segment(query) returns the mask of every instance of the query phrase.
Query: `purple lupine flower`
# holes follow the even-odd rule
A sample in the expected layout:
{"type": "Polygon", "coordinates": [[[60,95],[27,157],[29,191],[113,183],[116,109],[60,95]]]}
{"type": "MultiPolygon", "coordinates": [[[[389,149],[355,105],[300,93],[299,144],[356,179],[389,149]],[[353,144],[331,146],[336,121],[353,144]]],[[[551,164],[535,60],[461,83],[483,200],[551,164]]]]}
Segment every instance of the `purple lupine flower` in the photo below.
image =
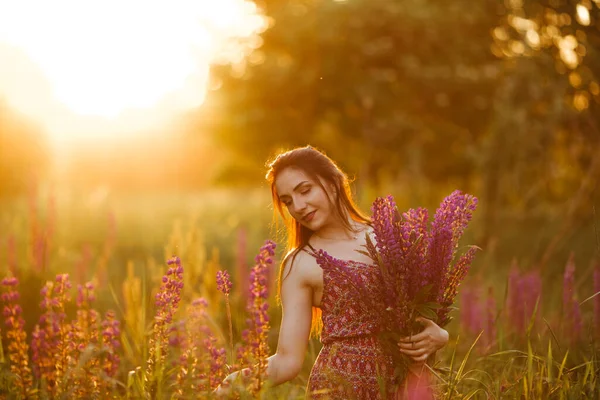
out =
{"type": "Polygon", "coordinates": [[[96,397],[102,393],[101,389],[107,382],[99,377],[98,371],[99,361],[94,358],[88,358],[82,357],[87,349],[91,346],[98,349],[100,334],[99,327],[100,315],[92,306],[95,300],[94,286],[92,282],[88,282],[77,286],[76,306],[77,304],[76,318],[73,322],[67,339],[69,358],[68,367],[70,371],[82,370],[87,373],[81,374],[73,374],[70,383],[73,387],[72,392],[73,396],[79,398],[87,398],[96,397]]]}
{"type": "Polygon", "coordinates": [[[469,249],[463,258],[456,262],[454,269],[450,266],[454,258],[459,240],[471,219],[478,202],[476,197],[468,195],[456,190],[442,201],[434,216],[431,228],[428,253],[433,276],[438,277],[434,282],[434,292],[438,292],[438,301],[443,300],[448,301],[453,300],[444,294],[449,286],[458,284],[452,280],[460,276],[465,276],[474,257],[474,250],[469,249]],[[453,271],[459,267],[465,269],[464,271],[453,271]]]}
{"type": "Polygon", "coordinates": [[[231,357],[233,360],[233,326],[232,321],[231,308],[229,299],[229,295],[231,290],[232,285],[229,274],[225,269],[221,271],[217,271],[216,277],[217,289],[225,295],[226,311],[229,330],[229,343],[230,347],[231,357]]]}
{"type": "Polygon", "coordinates": [[[161,377],[161,374],[156,374],[158,368],[164,368],[169,348],[169,338],[170,328],[173,321],[173,317],[178,308],[183,288],[183,274],[184,270],[181,264],[179,257],[174,256],[166,262],[170,266],[162,279],[162,283],[155,297],[156,313],[154,319],[153,334],[150,340],[149,353],[145,378],[150,395],[153,397],[161,394],[155,393],[157,386],[157,375],[161,377]]]}
{"type": "Polygon", "coordinates": [[[264,383],[267,363],[266,358],[269,352],[267,337],[269,327],[268,304],[267,300],[268,296],[268,279],[269,269],[273,262],[272,258],[274,255],[275,243],[268,239],[261,248],[255,259],[255,264],[250,273],[250,290],[247,308],[249,313],[248,323],[247,346],[247,363],[251,365],[255,364],[257,366],[252,369],[251,377],[250,392],[255,394],[260,391],[264,383]]]}
{"type": "Polygon", "coordinates": [[[120,323],[116,316],[115,311],[109,310],[105,313],[105,317],[101,324],[102,328],[102,338],[103,346],[107,351],[102,368],[109,377],[115,377],[120,364],[120,357],[117,350],[121,347],[120,340],[121,333],[120,330],[120,323]]]}
{"type": "Polygon", "coordinates": [[[430,230],[428,230],[428,212],[424,209],[409,210],[400,217],[392,196],[376,199],[372,207],[372,218],[374,235],[376,240],[375,246],[371,246],[367,242],[367,251],[381,269],[387,310],[392,316],[389,329],[401,331],[410,324],[411,316],[408,306],[426,286],[430,287],[428,301],[439,302],[443,307],[437,311],[439,319],[438,323],[444,324],[449,321],[448,315],[449,309],[458,291],[458,286],[467,273],[477,249],[472,247],[453,264],[458,242],[470,220],[477,205],[477,198],[455,191],[443,201],[435,214],[430,230]]]}
{"type": "Polygon", "coordinates": [[[450,309],[449,307],[452,305],[457,294],[459,285],[466,275],[475,256],[477,249],[476,247],[471,247],[458,260],[453,267],[450,272],[447,272],[447,277],[445,280],[445,285],[441,287],[438,296],[438,302],[443,306],[437,311],[438,319],[438,325],[443,326],[450,321],[449,315],[450,309]]]}
{"type": "Polygon", "coordinates": [[[411,209],[404,213],[400,228],[403,233],[403,252],[406,254],[405,259],[407,273],[409,278],[408,288],[409,297],[414,298],[421,290],[435,279],[435,275],[427,256],[427,246],[429,241],[428,220],[429,218],[427,209],[422,208],[411,209]]]}
{"type": "Polygon", "coordinates": [[[65,304],[71,300],[68,292],[71,287],[68,274],[59,274],[53,282],[47,282],[40,292],[42,297],[40,305],[43,312],[32,334],[32,348],[34,368],[34,373],[46,382],[48,392],[56,396],[61,395],[63,388],[62,380],[65,374],[68,362],[69,338],[71,326],[65,322],[66,317],[65,310],[65,304]]]}
{"type": "Polygon", "coordinates": [[[217,290],[218,290],[227,296],[231,293],[230,292],[232,286],[232,282],[231,282],[229,273],[225,270],[219,270],[221,271],[217,271],[216,276],[217,290]]]}
{"type": "Polygon", "coordinates": [[[33,387],[33,378],[31,369],[29,365],[28,354],[27,336],[25,330],[25,322],[22,316],[22,309],[19,304],[18,280],[14,277],[7,277],[2,280],[2,293],[1,297],[3,305],[4,324],[5,326],[4,330],[8,344],[7,350],[10,363],[10,370],[15,378],[13,382],[16,389],[14,393],[23,398],[28,398],[33,387]]]}
{"type": "Polygon", "coordinates": [[[211,387],[209,380],[216,380],[220,383],[224,377],[224,370],[213,366],[214,361],[209,356],[204,340],[209,337],[213,337],[212,333],[206,324],[207,314],[206,309],[208,305],[207,301],[203,298],[195,298],[187,308],[187,317],[184,321],[184,330],[185,334],[180,343],[182,351],[178,361],[176,378],[177,386],[175,393],[175,398],[187,398],[187,393],[193,393],[202,398],[202,391],[206,395],[217,386],[211,387]],[[217,373],[214,377],[209,374],[212,369],[217,373]]]}
{"type": "Polygon", "coordinates": [[[384,198],[377,198],[372,206],[372,216],[373,230],[376,241],[374,248],[367,248],[371,256],[381,270],[385,305],[384,319],[388,330],[399,329],[403,331],[409,318],[407,306],[407,299],[409,287],[407,270],[408,272],[410,267],[406,256],[410,250],[410,240],[411,232],[406,225],[401,226],[401,220],[396,205],[392,196],[388,196],[384,198]]]}
{"type": "Polygon", "coordinates": [[[563,326],[565,334],[573,344],[581,338],[582,328],[581,314],[578,301],[576,300],[574,275],[575,271],[575,263],[574,254],[571,253],[567,262],[565,269],[563,281],[563,313],[564,315],[563,326]]]}
{"type": "Polygon", "coordinates": [[[215,337],[209,334],[203,341],[204,346],[208,353],[211,361],[208,364],[209,368],[208,372],[209,380],[209,386],[211,390],[216,388],[222,381],[224,377],[224,373],[223,373],[226,362],[226,350],[222,347],[217,347],[216,343],[217,341],[215,337]]]}

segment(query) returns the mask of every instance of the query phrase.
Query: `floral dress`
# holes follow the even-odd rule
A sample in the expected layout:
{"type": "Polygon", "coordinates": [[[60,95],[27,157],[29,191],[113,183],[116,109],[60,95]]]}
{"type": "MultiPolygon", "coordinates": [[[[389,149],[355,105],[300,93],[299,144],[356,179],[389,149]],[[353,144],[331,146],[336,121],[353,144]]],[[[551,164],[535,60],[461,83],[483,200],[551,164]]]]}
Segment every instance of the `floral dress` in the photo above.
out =
{"type": "Polygon", "coordinates": [[[395,397],[394,367],[391,356],[385,352],[377,336],[382,329],[383,323],[381,319],[383,300],[381,288],[381,274],[376,266],[356,261],[340,260],[330,256],[322,250],[316,251],[311,247],[311,253],[323,270],[324,285],[321,306],[323,326],[321,336],[322,348],[310,373],[307,390],[307,399],[338,399],[351,400],[391,399],[395,397]]]}

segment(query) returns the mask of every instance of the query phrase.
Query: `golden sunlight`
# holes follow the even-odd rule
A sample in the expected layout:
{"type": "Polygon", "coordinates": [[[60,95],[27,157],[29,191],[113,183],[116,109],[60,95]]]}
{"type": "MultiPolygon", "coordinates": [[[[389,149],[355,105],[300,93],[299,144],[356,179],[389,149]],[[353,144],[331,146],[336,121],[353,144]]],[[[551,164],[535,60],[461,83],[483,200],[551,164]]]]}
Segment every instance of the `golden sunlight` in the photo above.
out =
{"type": "Polygon", "coordinates": [[[37,0],[0,0],[0,97],[25,114],[37,120],[54,138],[88,134],[104,135],[112,129],[117,132],[140,130],[179,111],[199,106],[204,101],[209,64],[217,59],[235,62],[247,55],[255,41],[247,41],[246,48],[231,46],[232,39],[249,39],[266,29],[266,22],[252,2],[241,0],[206,1],[202,0],[146,1],[100,0],[90,1],[66,0],[47,1],[37,0]]]}

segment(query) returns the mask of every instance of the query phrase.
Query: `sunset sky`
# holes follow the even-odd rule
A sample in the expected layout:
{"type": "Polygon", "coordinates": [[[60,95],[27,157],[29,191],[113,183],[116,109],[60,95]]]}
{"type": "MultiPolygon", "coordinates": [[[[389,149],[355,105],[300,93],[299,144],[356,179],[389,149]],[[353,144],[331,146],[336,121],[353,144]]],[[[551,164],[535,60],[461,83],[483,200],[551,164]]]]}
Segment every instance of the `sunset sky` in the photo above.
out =
{"type": "Polygon", "coordinates": [[[238,63],[251,48],[260,45],[255,35],[266,28],[266,22],[253,3],[240,0],[205,1],[201,0],[157,1],[150,2],[105,0],[101,1],[58,0],[53,2],[29,0],[20,1],[0,0],[0,97],[13,107],[42,126],[54,143],[67,143],[76,139],[108,137],[157,127],[181,111],[201,105],[205,96],[210,63],[218,59],[238,63]],[[250,38],[244,48],[232,46],[228,40],[234,38],[250,38]]]}

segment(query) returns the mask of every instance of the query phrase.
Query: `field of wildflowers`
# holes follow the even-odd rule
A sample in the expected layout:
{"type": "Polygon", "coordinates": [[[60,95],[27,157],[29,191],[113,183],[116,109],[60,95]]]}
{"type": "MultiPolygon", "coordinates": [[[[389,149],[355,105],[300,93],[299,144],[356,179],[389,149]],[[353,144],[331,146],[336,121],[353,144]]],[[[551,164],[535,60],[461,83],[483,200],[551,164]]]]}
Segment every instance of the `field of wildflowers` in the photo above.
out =
{"type": "MultiPolygon", "coordinates": [[[[264,357],[274,352],[281,313],[275,302],[275,274],[281,250],[266,238],[280,239],[269,227],[271,216],[266,196],[246,194],[241,201],[235,194],[214,194],[171,202],[163,198],[142,206],[132,199],[109,202],[92,199],[80,203],[45,194],[32,194],[27,201],[2,204],[0,219],[1,308],[0,397],[8,399],[164,399],[211,398],[212,391],[230,371],[251,366],[251,373],[234,386],[241,398],[303,398],[306,380],[319,348],[318,340],[312,338],[302,373],[290,383],[266,389],[264,378],[264,357]]],[[[515,259],[509,266],[482,257],[480,270],[495,269],[493,274],[474,273],[459,289],[459,308],[448,328],[452,341],[437,357],[433,370],[441,398],[599,399],[600,294],[600,262],[589,259],[589,265],[576,265],[577,256],[574,252],[562,262],[560,278],[515,259]]]]}

